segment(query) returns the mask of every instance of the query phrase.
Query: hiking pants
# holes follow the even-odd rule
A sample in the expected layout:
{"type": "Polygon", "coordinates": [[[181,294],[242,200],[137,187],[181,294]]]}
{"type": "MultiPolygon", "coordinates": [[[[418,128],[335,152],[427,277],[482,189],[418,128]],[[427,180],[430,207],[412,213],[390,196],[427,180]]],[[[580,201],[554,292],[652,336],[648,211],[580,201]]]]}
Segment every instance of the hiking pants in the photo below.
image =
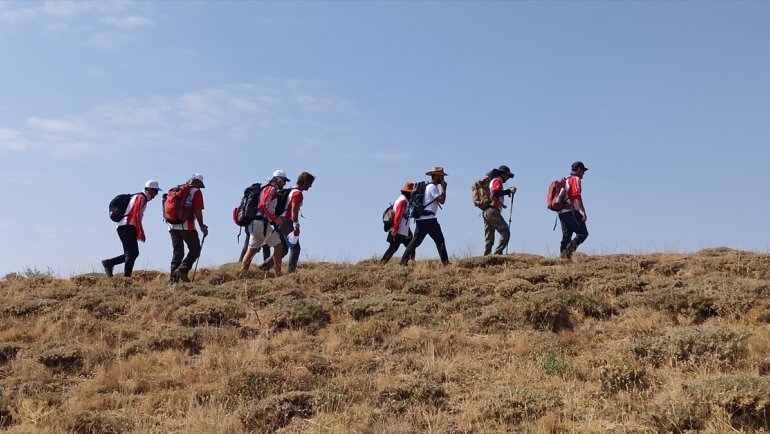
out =
{"type": "MultiPolygon", "coordinates": [[[[248,248],[250,237],[248,226],[245,226],[245,241],[239,256],[238,263],[242,262],[248,248]]],[[[270,256],[270,247],[265,244],[262,248],[263,256],[263,260],[266,261],[270,256]]]]}
{"type": "Polygon", "coordinates": [[[134,264],[136,259],[139,255],[139,252],[136,227],[132,225],[124,225],[117,228],[117,232],[123,247],[124,254],[107,260],[110,265],[113,266],[124,263],[124,277],[131,277],[134,264]]]}
{"type": "Polygon", "coordinates": [[[491,254],[495,238],[495,231],[500,232],[500,241],[494,253],[497,255],[502,255],[508,245],[510,236],[510,229],[501,214],[500,210],[494,207],[488,207],[483,212],[483,216],[485,236],[484,254],[485,256],[491,254]]]}
{"type": "Polygon", "coordinates": [[[201,249],[200,239],[196,230],[190,230],[172,229],[169,231],[173,249],[173,254],[171,262],[171,272],[180,269],[187,271],[191,269],[197,259],[200,255],[201,249]],[[184,255],[184,246],[187,245],[188,251],[186,258],[184,255]]]}
{"type": "Polygon", "coordinates": [[[575,251],[579,245],[583,243],[588,236],[587,228],[585,223],[582,219],[582,215],[577,210],[571,210],[573,211],[559,213],[559,218],[563,234],[560,246],[560,252],[562,252],[569,247],[571,251],[575,251]],[[574,233],[576,235],[574,239],[572,237],[574,233]]]}
{"type": "MultiPolygon", "coordinates": [[[[385,240],[390,244],[388,248],[381,258],[381,262],[388,262],[398,249],[402,245],[407,248],[413,236],[410,228],[408,235],[396,234],[395,240],[390,232],[389,232],[385,240]]],[[[414,259],[414,252],[413,255],[411,259],[414,259]]]]}
{"type": "Polygon", "coordinates": [[[446,248],[445,241],[441,228],[436,218],[421,220],[416,220],[416,230],[401,259],[401,265],[407,265],[409,259],[415,256],[416,249],[422,242],[426,236],[430,236],[436,245],[442,264],[448,264],[448,256],[446,248]]]}

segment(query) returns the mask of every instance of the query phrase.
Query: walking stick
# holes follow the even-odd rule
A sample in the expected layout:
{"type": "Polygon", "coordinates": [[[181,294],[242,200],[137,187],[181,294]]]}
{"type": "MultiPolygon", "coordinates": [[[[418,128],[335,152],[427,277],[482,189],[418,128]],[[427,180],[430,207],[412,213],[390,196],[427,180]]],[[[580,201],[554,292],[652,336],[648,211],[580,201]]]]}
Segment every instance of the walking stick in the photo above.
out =
{"type": "MultiPolygon", "coordinates": [[[[509,243],[510,241],[510,232],[512,220],[513,202],[514,196],[512,193],[511,198],[511,202],[509,206],[509,218],[508,222],[509,238],[509,243]]],[[[506,249],[505,254],[508,255],[508,244],[506,244],[506,249]]]]}
{"type": "MultiPolygon", "coordinates": [[[[200,259],[200,253],[196,261],[193,274],[191,281],[192,282],[194,282],[196,272],[197,272],[198,263],[200,259]]],[[[201,252],[206,238],[206,235],[204,235],[201,241],[201,252]]]]}

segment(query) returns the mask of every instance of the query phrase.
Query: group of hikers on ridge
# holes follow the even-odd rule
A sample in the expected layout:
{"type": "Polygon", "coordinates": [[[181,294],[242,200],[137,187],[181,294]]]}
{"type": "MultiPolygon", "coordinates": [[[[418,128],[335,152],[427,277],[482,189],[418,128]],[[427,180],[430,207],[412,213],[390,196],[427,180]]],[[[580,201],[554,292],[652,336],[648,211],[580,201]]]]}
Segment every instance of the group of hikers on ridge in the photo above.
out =
{"type": "MultiPolygon", "coordinates": [[[[263,183],[255,183],[245,189],[240,203],[233,211],[233,222],[245,229],[246,239],[239,258],[239,277],[245,277],[257,252],[263,250],[263,261],[259,267],[263,272],[273,268],[275,276],[282,276],[282,258],[289,254],[288,273],[295,273],[300,253],[300,211],[304,198],[303,193],[312,187],[315,177],[307,172],[302,172],[293,187],[283,188],[291,181],[282,170],[277,170],[263,183]]],[[[406,246],[399,262],[404,266],[415,259],[416,250],[428,235],[434,241],[442,264],[446,266],[449,262],[445,239],[437,215],[447,196],[447,174],[442,167],[435,166],[425,173],[431,181],[405,182],[395,203],[386,209],[383,219],[388,247],[380,261],[388,262],[401,245],[406,246]],[[411,231],[410,220],[415,219],[415,231],[411,231]]],[[[188,181],[173,188],[163,195],[163,216],[168,226],[173,251],[170,268],[170,282],[190,282],[189,272],[197,262],[209,228],[203,223],[203,176],[195,172],[188,181]],[[199,238],[196,222],[204,237],[199,238]]],[[[504,184],[515,177],[508,166],[502,165],[487,173],[485,178],[473,183],[471,190],[474,204],[481,209],[484,226],[484,256],[492,254],[496,231],[501,236],[493,254],[500,255],[506,252],[510,239],[511,211],[517,187],[504,188],[504,184]],[[510,208],[508,222],[502,217],[505,208],[510,208]],[[509,205],[504,204],[507,196],[511,197],[509,205]]],[[[559,256],[567,262],[588,236],[586,223],[587,215],[582,196],[582,179],[588,169],[581,161],[571,164],[571,175],[553,181],[547,189],[547,207],[557,213],[562,230],[559,256]]],[[[110,218],[118,224],[117,233],[123,247],[123,254],[101,261],[107,276],[112,276],[114,267],[124,263],[124,277],[130,279],[135,261],[139,254],[138,241],[146,241],[142,220],[147,204],[162,191],[157,180],[147,180],[143,192],[117,195],[109,204],[110,218]]]]}
{"type": "MultiPolygon", "coordinates": [[[[299,216],[304,197],[303,192],[311,188],[315,178],[311,173],[303,172],[299,175],[296,185],[284,190],[285,185],[290,181],[283,170],[276,170],[264,184],[256,183],[245,189],[240,205],[233,210],[233,221],[246,230],[247,238],[241,257],[241,276],[248,270],[250,262],[258,250],[266,249],[265,260],[260,268],[266,269],[273,265],[276,276],[281,276],[283,256],[290,254],[289,272],[295,272],[301,248],[299,242],[300,229],[299,216]],[[269,252],[270,246],[275,250],[271,258],[269,252]]],[[[203,220],[204,201],[201,189],[205,188],[202,174],[194,173],[188,181],[173,188],[163,195],[163,218],[168,226],[173,252],[170,267],[170,281],[174,283],[179,281],[190,282],[189,272],[199,257],[209,229],[203,220]],[[203,235],[201,240],[196,229],[196,222],[203,235]],[[185,257],[185,244],[188,251],[185,257]]],[[[156,197],[161,190],[157,180],[148,180],[143,191],[135,194],[119,194],[109,204],[110,218],[118,224],[117,233],[123,247],[123,254],[101,261],[105,273],[111,277],[115,266],[124,264],[123,276],[130,280],[136,259],[139,255],[138,241],[146,241],[142,222],[147,203],[156,197]]]]}

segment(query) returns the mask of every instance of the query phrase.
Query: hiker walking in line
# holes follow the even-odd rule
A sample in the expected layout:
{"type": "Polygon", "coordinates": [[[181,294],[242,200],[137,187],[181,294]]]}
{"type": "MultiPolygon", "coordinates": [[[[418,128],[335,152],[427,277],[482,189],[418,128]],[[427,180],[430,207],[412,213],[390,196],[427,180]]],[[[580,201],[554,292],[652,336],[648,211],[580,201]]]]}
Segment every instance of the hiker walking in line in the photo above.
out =
{"type": "Polygon", "coordinates": [[[510,227],[505,221],[501,214],[502,209],[507,207],[503,204],[504,196],[511,196],[511,204],[508,206],[512,206],[513,196],[517,190],[515,186],[508,189],[503,189],[503,184],[515,176],[506,165],[501,165],[497,169],[493,169],[487,173],[488,177],[492,178],[488,186],[491,198],[491,203],[482,213],[483,217],[485,234],[484,257],[491,254],[495,239],[495,231],[499,232],[500,236],[500,240],[498,245],[494,252],[495,255],[502,255],[507,247],[510,237],[510,227]]]}
{"type": "Polygon", "coordinates": [[[401,188],[400,195],[393,204],[393,226],[388,232],[386,240],[390,245],[381,258],[381,263],[387,263],[402,244],[407,248],[413,236],[409,223],[408,209],[408,203],[414,186],[414,182],[407,182],[401,188]]]}
{"type": "Polygon", "coordinates": [[[572,164],[570,176],[566,178],[563,195],[564,207],[559,213],[559,218],[562,230],[562,238],[560,246],[561,258],[567,261],[571,260],[572,254],[576,251],[577,247],[585,241],[588,235],[586,224],[587,216],[582,196],[582,179],[585,173],[588,169],[581,161],[577,161],[572,164]],[[571,238],[575,233],[575,239],[571,238]]]}
{"type": "Polygon", "coordinates": [[[261,190],[259,194],[259,202],[257,216],[249,225],[249,246],[241,264],[241,268],[237,276],[243,277],[248,270],[253,257],[262,246],[266,244],[274,248],[273,260],[276,277],[281,276],[281,270],[284,245],[279,235],[280,228],[284,221],[282,217],[275,214],[278,196],[278,192],[290,181],[283,170],[276,170],[270,180],[261,190]]]}
{"type": "Polygon", "coordinates": [[[168,225],[173,251],[170,267],[170,282],[176,282],[180,280],[184,282],[189,282],[188,273],[200,256],[201,248],[201,241],[195,226],[196,220],[204,238],[208,235],[208,228],[203,221],[204,200],[201,189],[205,188],[202,174],[194,173],[186,183],[169,190],[168,194],[164,196],[164,216],[168,225]],[[188,251],[185,257],[185,245],[187,246],[188,251]]]}
{"type": "Polygon", "coordinates": [[[138,241],[146,242],[146,239],[142,223],[143,216],[146,208],[147,202],[153,199],[162,190],[159,186],[157,181],[153,180],[148,180],[145,184],[144,191],[131,196],[127,206],[122,213],[124,217],[118,221],[117,232],[123,247],[123,254],[110,259],[106,259],[101,262],[105,272],[109,277],[113,277],[113,268],[117,265],[124,263],[124,278],[131,279],[133,268],[136,259],[139,255],[138,241]]]}
{"type": "MultiPolygon", "coordinates": [[[[296,185],[287,190],[282,190],[280,194],[285,195],[284,204],[278,204],[277,208],[285,208],[281,216],[285,220],[280,229],[279,234],[288,249],[284,249],[283,256],[289,255],[289,260],[287,268],[288,273],[295,273],[301,249],[299,242],[300,228],[299,217],[304,198],[303,192],[309,190],[312,186],[315,179],[315,176],[307,172],[303,172],[298,176],[296,185]],[[296,241],[294,244],[287,242],[291,234],[296,241]]],[[[272,258],[266,258],[260,268],[264,271],[268,271],[273,262],[272,258]]]]}
{"type": "Polygon", "coordinates": [[[410,212],[414,199],[424,193],[421,205],[423,209],[416,218],[416,230],[401,259],[400,264],[406,266],[409,260],[414,257],[416,249],[422,242],[426,236],[430,236],[435,243],[443,266],[448,264],[448,255],[443,234],[436,215],[440,205],[445,204],[447,183],[444,179],[447,175],[442,167],[434,167],[425,174],[431,177],[431,182],[423,187],[418,183],[413,191],[410,200],[410,212]],[[442,188],[439,190],[439,184],[442,188]],[[419,189],[424,188],[422,192],[419,189]]]}
{"type": "MultiPolygon", "coordinates": [[[[245,233],[245,240],[240,254],[238,260],[239,264],[242,261],[248,249],[250,239],[250,235],[249,230],[247,225],[244,229],[245,233]]],[[[271,259],[270,247],[266,245],[262,246],[263,258],[263,262],[267,262],[270,257],[271,259]]]]}

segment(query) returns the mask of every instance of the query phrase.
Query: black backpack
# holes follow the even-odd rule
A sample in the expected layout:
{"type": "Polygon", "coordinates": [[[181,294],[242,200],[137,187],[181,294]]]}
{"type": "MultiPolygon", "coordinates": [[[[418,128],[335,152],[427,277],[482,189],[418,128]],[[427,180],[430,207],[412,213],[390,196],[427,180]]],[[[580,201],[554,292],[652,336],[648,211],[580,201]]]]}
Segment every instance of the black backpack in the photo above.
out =
{"type": "Polygon", "coordinates": [[[236,207],[233,213],[233,219],[236,224],[243,227],[248,226],[257,216],[259,205],[260,193],[262,189],[262,185],[259,183],[255,183],[245,189],[244,190],[242,198],[238,207],[236,207]]]}
{"type": "Polygon", "coordinates": [[[119,194],[112,199],[109,204],[109,216],[112,221],[117,223],[121,221],[125,217],[127,208],[133,195],[131,194],[119,194]]]}
{"type": "Polygon", "coordinates": [[[383,223],[384,231],[387,232],[393,228],[395,215],[394,209],[392,204],[388,204],[390,205],[384,210],[383,215],[383,223]]]}
{"type": "MultiPolygon", "coordinates": [[[[275,216],[281,216],[285,212],[288,206],[289,200],[292,190],[295,190],[295,188],[291,188],[287,189],[277,190],[277,202],[275,210],[275,216]]],[[[292,216],[287,216],[290,218],[292,216]]]]}
{"type": "Polygon", "coordinates": [[[433,215],[433,211],[425,211],[426,206],[432,204],[435,200],[430,201],[428,204],[424,204],[425,191],[428,183],[424,181],[416,183],[408,203],[408,214],[409,218],[418,218],[427,215],[433,215]]]}

